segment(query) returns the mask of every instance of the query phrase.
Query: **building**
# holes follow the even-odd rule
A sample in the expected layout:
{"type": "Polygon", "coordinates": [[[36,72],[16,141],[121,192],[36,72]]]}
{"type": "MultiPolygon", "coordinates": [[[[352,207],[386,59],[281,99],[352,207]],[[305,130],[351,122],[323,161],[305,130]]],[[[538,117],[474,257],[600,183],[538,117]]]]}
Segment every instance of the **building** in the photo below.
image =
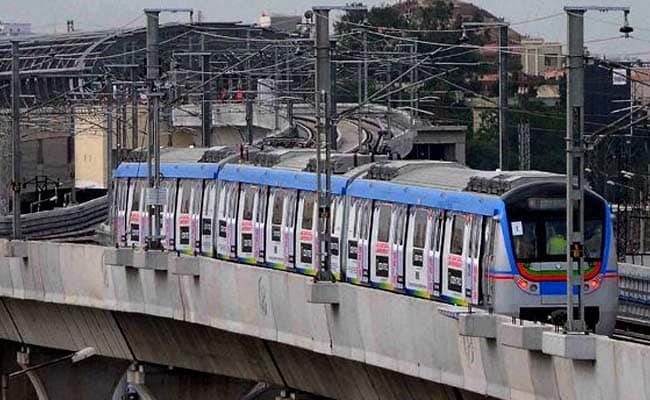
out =
{"type": "Polygon", "coordinates": [[[522,70],[526,75],[543,76],[548,70],[556,70],[562,68],[563,64],[562,51],[562,44],[554,42],[546,42],[542,39],[530,39],[522,39],[520,44],[522,53],[522,70]]]}
{"type": "Polygon", "coordinates": [[[0,21],[0,37],[11,37],[27,35],[31,34],[31,23],[14,23],[4,22],[0,21]]]}
{"type": "Polygon", "coordinates": [[[294,33],[298,30],[299,26],[302,22],[302,16],[296,15],[268,14],[264,13],[259,19],[259,26],[263,28],[272,29],[278,32],[290,33],[294,33]]]}

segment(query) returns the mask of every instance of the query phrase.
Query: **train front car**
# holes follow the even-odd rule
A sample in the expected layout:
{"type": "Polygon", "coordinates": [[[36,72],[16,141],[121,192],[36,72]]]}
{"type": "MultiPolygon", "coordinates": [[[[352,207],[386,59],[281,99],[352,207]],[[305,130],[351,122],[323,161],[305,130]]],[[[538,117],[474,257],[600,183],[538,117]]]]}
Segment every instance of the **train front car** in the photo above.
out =
{"type": "MultiPolygon", "coordinates": [[[[502,196],[507,214],[502,219],[502,242],[496,253],[495,265],[509,265],[509,271],[493,271],[492,278],[494,285],[494,306],[496,312],[519,316],[523,319],[550,322],[557,316],[560,320],[566,316],[561,314],[566,308],[566,262],[567,242],[566,227],[566,191],[564,182],[559,180],[555,182],[541,182],[522,185],[507,192],[502,196]]],[[[584,245],[584,270],[583,301],[587,328],[598,333],[609,334],[613,331],[616,317],[618,293],[617,266],[610,208],[605,200],[593,192],[585,190],[584,245]]],[[[574,293],[579,293],[576,285],[574,293]]]]}

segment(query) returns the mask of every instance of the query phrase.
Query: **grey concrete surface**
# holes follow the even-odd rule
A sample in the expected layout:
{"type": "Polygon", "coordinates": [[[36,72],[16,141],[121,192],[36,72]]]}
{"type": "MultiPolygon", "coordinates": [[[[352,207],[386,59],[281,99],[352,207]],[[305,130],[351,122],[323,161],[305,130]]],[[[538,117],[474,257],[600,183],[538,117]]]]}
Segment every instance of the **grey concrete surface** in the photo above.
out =
{"type": "MultiPolygon", "coordinates": [[[[141,270],[104,264],[102,246],[29,242],[28,260],[0,256],[0,291],[5,309],[15,323],[0,323],[0,335],[16,338],[16,331],[28,343],[64,349],[77,349],[93,342],[101,355],[168,365],[243,379],[289,386],[327,397],[340,398],[419,398],[412,394],[419,390],[432,393],[446,386],[454,387],[483,396],[511,399],[525,398],[566,399],[650,398],[650,348],[594,335],[596,361],[578,361],[503,345],[497,340],[459,335],[459,322],[439,313],[444,304],[346,284],[339,285],[339,306],[312,304],[305,301],[308,277],[267,269],[203,258],[199,259],[200,276],[179,276],[165,271],[141,270]]],[[[510,322],[509,318],[498,317],[497,324],[510,322]]]]}

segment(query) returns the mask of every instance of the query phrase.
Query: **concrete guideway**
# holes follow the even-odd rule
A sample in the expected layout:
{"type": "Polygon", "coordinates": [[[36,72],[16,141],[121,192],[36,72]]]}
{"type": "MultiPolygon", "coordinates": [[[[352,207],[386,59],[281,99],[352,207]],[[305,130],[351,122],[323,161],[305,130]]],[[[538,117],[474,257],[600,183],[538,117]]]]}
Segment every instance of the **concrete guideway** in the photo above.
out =
{"type": "MultiPolygon", "coordinates": [[[[141,360],[212,372],[216,365],[225,376],[264,380],[335,398],[354,398],[365,378],[359,378],[358,368],[375,368],[395,380],[413,379],[421,390],[429,383],[455,387],[466,391],[498,398],[601,399],[650,397],[650,347],[593,336],[593,361],[579,361],[506,345],[499,333],[468,336],[466,317],[460,316],[460,322],[441,314],[450,307],[440,303],[339,283],[339,306],[309,304],[305,300],[311,278],[284,272],[203,258],[161,265],[103,265],[111,257],[106,248],[88,245],[0,241],[0,296],[4,297],[0,321],[0,338],[17,341],[19,332],[25,342],[46,347],[63,348],[95,344],[100,355],[129,359],[135,351],[141,360]],[[96,334],[82,330],[72,315],[80,313],[101,327],[102,339],[98,345],[96,334]],[[327,385],[331,367],[350,381],[327,385]],[[125,342],[107,314],[113,313],[132,342],[125,342]],[[218,356],[230,353],[229,366],[218,356]],[[269,369],[274,362],[287,368],[269,369]],[[357,392],[349,391],[351,381],[357,392]],[[196,270],[187,267],[195,264],[196,270]]],[[[511,320],[498,317],[495,327],[511,320]]],[[[379,394],[379,398],[401,398],[393,395],[379,394]]],[[[404,390],[399,385],[390,390],[404,390]]]]}

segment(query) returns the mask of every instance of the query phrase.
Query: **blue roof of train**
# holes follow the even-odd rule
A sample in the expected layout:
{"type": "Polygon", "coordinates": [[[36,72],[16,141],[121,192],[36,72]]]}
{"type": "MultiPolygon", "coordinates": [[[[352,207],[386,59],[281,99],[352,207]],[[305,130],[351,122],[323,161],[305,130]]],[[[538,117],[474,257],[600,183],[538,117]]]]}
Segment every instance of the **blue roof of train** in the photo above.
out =
{"type": "MultiPolygon", "coordinates": [[[[162,178],[183,178],[206,179],[213,179],[217,176],[220,166],[213,163],[165,163],[160,166],[162,178]]],[[[114,178],[147,178],[147,167],[146,163],[121,163],[114,173],[114,178]]]]}
{"type": "Polygon", "coordinates": [[[487,216],[501,215],[504,208],[503,201],[498,198],[475,193],[451,191],[442,191],[431,188],[411,186],[382,181],[360,179],[353,181],[347,189],[347,194],[354,197],[373,199],[383,201],[424,206],[487,216]]]}
{"type": "MultiPolygon", "coordinates": [[[[317,184],[316,175],[313,173],[266,168],[247,165],[231,164],[226,164],[220,171],[218,176],[220,180],[233,181],[247,183],[273,186],[294,189],[313,191],[317,191],[317,184]]],[[[331,181],[333,194],[344,194],[348,179],[338,176],[332,176],[331,181]]],[[[325,186],[325,177],[323,177],[323,189],[325,186]]]]}

